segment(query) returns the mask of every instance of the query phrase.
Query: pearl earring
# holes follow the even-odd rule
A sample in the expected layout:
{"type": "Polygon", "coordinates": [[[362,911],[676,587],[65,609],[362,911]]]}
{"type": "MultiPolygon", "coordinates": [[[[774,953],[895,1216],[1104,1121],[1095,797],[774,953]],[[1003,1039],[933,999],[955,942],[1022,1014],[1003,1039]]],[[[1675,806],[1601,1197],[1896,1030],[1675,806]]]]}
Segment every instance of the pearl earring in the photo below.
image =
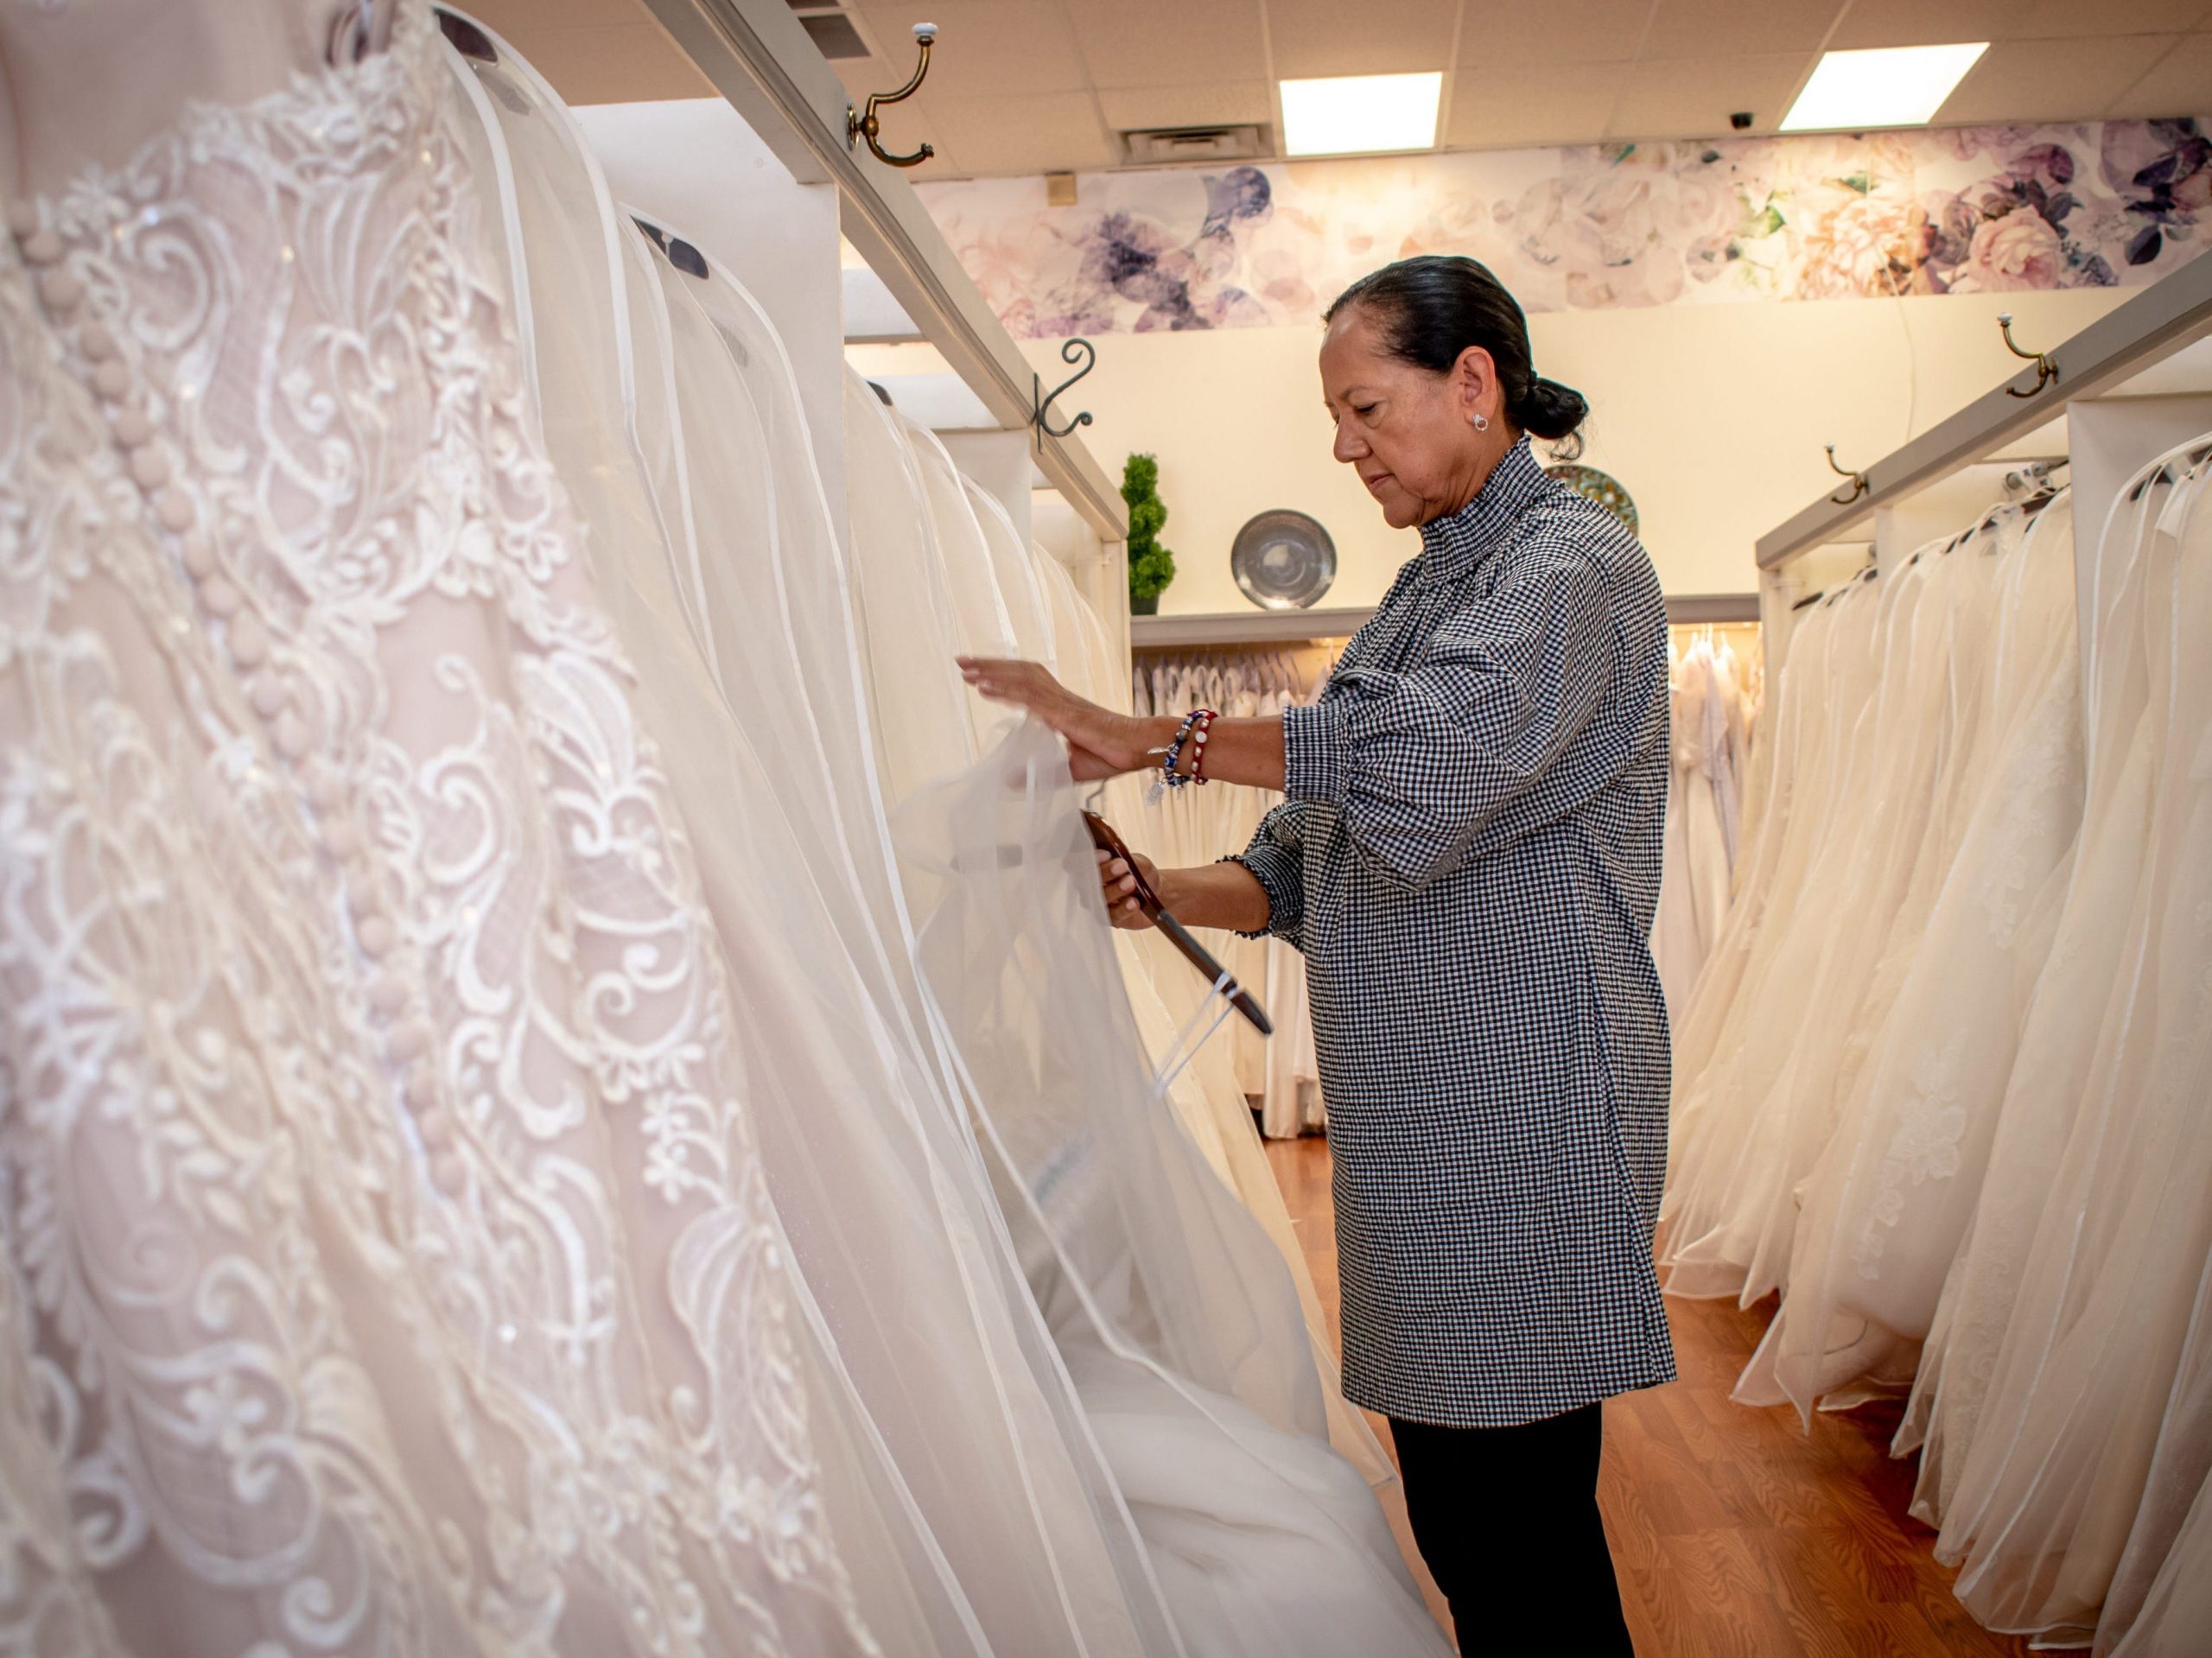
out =
{"type": "Polygon", "coordinates": [[[1487,432],[1491,424],[1490,418],[1478,411],[1470,416],[1471,423],[1478,432],[1487,432]]]}

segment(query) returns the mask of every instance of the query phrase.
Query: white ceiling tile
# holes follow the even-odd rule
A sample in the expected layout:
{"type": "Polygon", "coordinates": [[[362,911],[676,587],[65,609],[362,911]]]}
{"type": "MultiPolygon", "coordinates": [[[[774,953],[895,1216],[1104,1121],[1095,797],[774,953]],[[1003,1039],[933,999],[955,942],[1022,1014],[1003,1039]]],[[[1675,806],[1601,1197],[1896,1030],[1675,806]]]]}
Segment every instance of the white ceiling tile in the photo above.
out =
{"type": "Polygon", "coordinates": [[[1655,59],[1680,59],[1723,55],[1737,56],[1815,49],[1821,45],[1843,6],[1842,0],[1760,0],[1747,5],[1741,0],[1656,0],[1641,55],[1655,59]]]}
{"type": "Polygon", "coordinates": [[[2204,0],[2025,0],[1998,39],[2063,37],[2079,38],[2130,34],[2180,33],[2205,26],[2212,7],[2204,0]]]}
{"type": "Polygon", "coordinates": [[[1032,95],[1082,89],[1089,85],[1084,66],[1061,8],[1035,0],[888,0],[861,8],[879,54],[885,55],[902,77],[913,64],[912,26],[934,22],[939,28],[926,86],[950,98],[982,98],[1011,91],[1032,95]]]}
{"type": "Polygon", "coordinates": [[[2002,35],[2024,9],[2021,0],[1853,0],[1828,42],[1830,49],[1858,49],[1896,46],[1952,43],[1993,40],[2002,35]]]}
{"type": "Polygon", "coordinates": [[[1993,45],[1938,111],[1936,120],[1943,125],[1989,124],[2040,120],[2065,120],[2095,117],[2138,82],[2179,37],[2133,35],[2100,39],[2003,41],[1993,45]]]}
{"type": "Polygon", "coordinates": [[[1453,27],[1459,10],[1458,0],[1358,0],[1355,6],[1340,0],[1267,0],[1274,71],[1279,79],[1361,75],[1439,70],[1450,67],[1453,27]]]}
{"type": "Polygon", "coordinates": [[[1995,42],[2028,39],[2101,37],[2118,35],[2185,31],[2202,22],[2212,7],[2204,0],[1853,0],[1829,44],[1835,49],[1982,41],[1995,42]]]}
{"type": "Polygon", "coordinates": [[[1446,122],[1445,143],[1453,147],[1496,149],[1594,142],[1605,137],[1617,97],[1628,72],[1624,64],[1601,64],[1530,65],[1509,76],[1478,78],[1461,72],[1446,122]]]}
{"type": "Polygon", "coordinates": [[[1114,143],[1103,129],[1090,95],[1011,93],[977,98],[941,97],[931,100],[929,113],[931,133],[945,151],[947,168],[938,175],[995,176],[1031,175],[1061,169],[1099,169],[1116,164],[1120,159],[1114,143]]]}
{"type": "Polygon", "coordinates": [[[1521,0],[1467,0],[1458,59],[1462,68],[1545,63],[1595,63],[1626,60],[1637,57],[1654,0],[1553,0],[1539,7],[1521,0]]]}
{"type": "Polygon", "coordinates": [[[1613,113],[1610,136],[1621,139],[1728,137],[1732,133],[1731,115],[1747,111],[1754,116],[1753,131],[1771,131],[1815,61],[1812,53],[1788,53],[1737,57],[1640,61],[1630,67],[1613,113]]]}
{"type": "Polygon", "coordinates": [[[2105,112],[2109,116],[2156,118],[2184,116],[2212,117],[2212,33],[2189,35],[2156,61],[2148,71],[2110,105],[2105,112]]]}
{"type": "Polygon", "coordinates": [[[1095,84],[1102,87],[1141,87],[1209,84],[1217,80],[1265,80],[1268,73],[1260,0],[1070,0],[1066,12],[1095,84]]]}
{"type": "Polygon", "coordinates": [[[1204,86],[1105,89],[1098,93],[1099,105],[1108,127],[1119,130],[1251,124],[1271,124],[1275,121],[1272,86],[1263,80],[1217,82],[1204,86]]]}

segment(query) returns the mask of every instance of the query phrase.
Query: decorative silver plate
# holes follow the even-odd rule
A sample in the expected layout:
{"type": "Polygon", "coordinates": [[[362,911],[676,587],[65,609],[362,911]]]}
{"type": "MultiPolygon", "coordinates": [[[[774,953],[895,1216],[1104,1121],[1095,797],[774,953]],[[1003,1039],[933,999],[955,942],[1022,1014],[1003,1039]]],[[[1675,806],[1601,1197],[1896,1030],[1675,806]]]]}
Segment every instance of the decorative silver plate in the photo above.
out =
{"type": "Polygon", "coordinates": [[[1337,570],[1337,554],[1332,539],[1321,524],[1305,512],[1276,508],[1255,516],[1236,533],[1230,553],[1231,570],[1241,590],[1255,606],[1274,610],[1311,607],[1328,591],[1337,570]]]}
{"type": "Polygon", "coordinates": [[[1639,517],[1633,500],[1624,486],[1609,474],[1595,467],[1575,463],[1561,463],[1545,467],[1548,473],[1577,492],[1614,512],[1633,533],[1639,530],[1639,517]]]}

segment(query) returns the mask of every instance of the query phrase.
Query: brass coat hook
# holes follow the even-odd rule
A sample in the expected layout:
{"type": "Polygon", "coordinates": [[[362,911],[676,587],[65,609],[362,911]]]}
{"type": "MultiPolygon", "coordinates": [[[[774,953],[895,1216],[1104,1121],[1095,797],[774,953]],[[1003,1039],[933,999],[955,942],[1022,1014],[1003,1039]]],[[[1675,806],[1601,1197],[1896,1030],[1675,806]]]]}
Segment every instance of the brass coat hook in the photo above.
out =
{"type": "Polygon", "coordinates": [[[1033,372],[1033,426],[1037,433],[1036,446],[1040,454],[1044,437],[1065,438],[1078,428],[1093,423],[1093,416],[1088,410],[1077,413],[1064,428],[1056,429],[1051,424],[1047,411],[1053,402],[1093,370],[1097,357],[1095,346],[1087,340],[1077,338],[1065,341],[1060,352],[1065,363],[1083,365],[1075,374],[1047,393],[1043,391],[1041,379],[1033,372]]]}
{"type": "Polygon", "coordinates": [[[2006,391],[2013,397],[2026,398],[2037,395],[2049,384],[2059,378],[2059,367],[2046,353],[2024,351],[2014,340],[2012,334],[2012,314],[1999,314],[1998,319],[2004,342],[2014,356],[2034,362],[2037,376],[2036,385],[2024,391],[2008,385],[2006,391]]]}
{"type": "Polygon", "coordinates": [[[856,148],[863,137],[874,156],[887,165],[903,168],[915,167],[934,156],[933,146],[925,142],[912,155],[899,156],[885,151],[880,142],[879,106],[906,101],[919,89],[928,72],[937,28],[932,22],[915,25],[913,33],[918,45],[918,63],[910,79],[895,92],[868,96],[863,114],[848,105],[849,149],[856,148]]]}
{"type": "Polygon", "coordinates": [[[1834,473],[1851,480],[1852,487],[1848,494],[1836,494],[1830,497],[1832,502],[1839,505],[1850,504],[1868,492],[1869,484],[1865,472],[1855,472],[1842,467],[1836,461],[1834,444],[1825,445],[1828,465],[1834,473]]]}

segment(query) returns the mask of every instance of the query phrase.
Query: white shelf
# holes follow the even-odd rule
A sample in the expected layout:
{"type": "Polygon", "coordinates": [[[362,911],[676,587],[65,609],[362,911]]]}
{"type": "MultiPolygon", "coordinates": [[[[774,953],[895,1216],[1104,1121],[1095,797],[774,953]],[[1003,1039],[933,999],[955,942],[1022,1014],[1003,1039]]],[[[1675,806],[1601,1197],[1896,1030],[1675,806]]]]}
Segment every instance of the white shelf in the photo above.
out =
{"type": "MultiPolygon", "coordinates": [[[[1131,617],[1131,644],[1136,650],[1185,650],[1301,643],[1349,637],[1374,615],[1373,607],[1344,607],[1131,617]]],[[[1669,595],[1665,600],[1669,622],[1683,625],[1758,621],[1760,597],[1755,593],[1737,594],[1669,595]]]]}

